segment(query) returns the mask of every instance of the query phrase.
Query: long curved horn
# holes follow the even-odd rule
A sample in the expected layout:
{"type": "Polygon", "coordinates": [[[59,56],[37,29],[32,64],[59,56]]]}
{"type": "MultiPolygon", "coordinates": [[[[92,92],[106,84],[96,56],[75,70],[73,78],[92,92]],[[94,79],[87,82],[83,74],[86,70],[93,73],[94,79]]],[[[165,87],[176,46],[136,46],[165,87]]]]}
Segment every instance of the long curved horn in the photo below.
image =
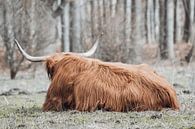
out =
{"type": "Polygon", "coordinates": [[[28,60],[32,62],[40,62],[44,61],[51,56],[47,56],[35,57],[30,55],[25,52],[17,40],[16,39],[14,40],[19,50],[24,57],[28,60]]]}
{"type": "Polygon", "coordinates": [[[99,37],[98,35],[98,37],[95,43],[91,49],[86,52],[82,53],[77,53],[81,56],[88,57],[92,56],[95,52],[99,44],[100,37],[104,34],[102,32],[99,37]]]}
{"type": "Polygon", "coordinates": [[[81,56],[88,57],[92,56],[95,52],[97,48],[99,43],[99,39],[97,39],[95,43],[91,49],[86,52],[82,53],[77,53],[81,56]]]}

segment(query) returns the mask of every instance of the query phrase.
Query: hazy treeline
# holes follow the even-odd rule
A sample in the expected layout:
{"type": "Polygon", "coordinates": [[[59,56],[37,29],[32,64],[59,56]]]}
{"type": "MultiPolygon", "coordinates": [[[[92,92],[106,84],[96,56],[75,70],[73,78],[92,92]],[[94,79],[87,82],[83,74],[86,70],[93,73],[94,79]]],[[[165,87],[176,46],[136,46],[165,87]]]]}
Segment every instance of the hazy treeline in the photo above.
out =
{"type": "Polygon", "coordinates": [[[27,52],[33,55],[39,55],[43,54],[44,50],[51,50],[50,52],[61,51],[70,51],[81,52],[90,48],[99,35],[103,33],[103,35],[100,40],[100,45],[95,56],[107,61],[120,61],[130,63],[139,63],[149,59],[175,59],[178,55],[182,55],[181,52],[185,47],[184,59],[188,62],[193,54],[192,54],[194,31],[193,33],[194,21],[195,0],[29,0],[0,0],[0,34],[2,41],[1,45],[5,50],[5,60],[9,65],[11,69],[11,76],[14,78],[24,59],[15,51],[14,38],[19,40],[27,52]]]}

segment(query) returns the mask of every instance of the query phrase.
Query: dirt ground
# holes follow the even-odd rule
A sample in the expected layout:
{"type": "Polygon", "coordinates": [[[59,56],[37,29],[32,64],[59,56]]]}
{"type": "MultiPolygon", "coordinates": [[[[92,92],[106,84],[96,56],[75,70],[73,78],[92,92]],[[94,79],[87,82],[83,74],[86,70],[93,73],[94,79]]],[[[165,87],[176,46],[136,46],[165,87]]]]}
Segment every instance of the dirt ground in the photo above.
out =
{"type": "Polygon", "coordinates": [[[30,71],[26,72],[20,72],[15,80],[10,80],[6,71],[5,73],[1,72],[0,79],[0,129],[13,129],[17,128],[26,129],[89,129],[141,129],[150,128],[156,129],[158,128],[167,129],[173,128],[182,129],[195,129],[195,76],[193,68],[189,67],[181,68],[183,67],[166,67],[168,68],[157,67],[155,68],[158,72],[166,77],[174,86],[177,92],[178,98],[180,102],[181,106],[181,111],[173,111],[169,109],[165,109],[159,112],[150,111],[142,112],[130,112],[126,113],[112,112],[97,111],[93,112],[80,112],[73,110],[74,111],[52,112],[42,112],[41,108],[45,98],[46,93],[49,83],[49,81],[43,67],[35,74],[35,79],[30,71]]]}

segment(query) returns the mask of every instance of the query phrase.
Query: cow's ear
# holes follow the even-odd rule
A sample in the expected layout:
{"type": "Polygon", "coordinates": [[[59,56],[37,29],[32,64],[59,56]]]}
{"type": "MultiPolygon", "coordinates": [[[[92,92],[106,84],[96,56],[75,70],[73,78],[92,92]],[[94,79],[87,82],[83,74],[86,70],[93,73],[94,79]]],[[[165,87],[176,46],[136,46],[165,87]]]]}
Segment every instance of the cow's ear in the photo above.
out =
{"type": "Polygon", "coordinates": [[[54,73],[54,69],[55,61],[53,60],[47,60],[46,63],[46,68],[49,79],[52,79],[54,73]]]}

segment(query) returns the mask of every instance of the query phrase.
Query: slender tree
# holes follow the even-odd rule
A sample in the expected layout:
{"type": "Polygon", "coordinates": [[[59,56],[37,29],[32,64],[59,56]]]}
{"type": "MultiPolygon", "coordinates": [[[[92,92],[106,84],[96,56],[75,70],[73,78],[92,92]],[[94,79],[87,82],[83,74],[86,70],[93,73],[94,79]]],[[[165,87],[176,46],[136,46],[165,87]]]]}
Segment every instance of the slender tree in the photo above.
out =
{"type": "MultiPolygon", "coordinates": [[[[117,0],[110,0],[111,6],[111,15],[113,18],[116,14],[116,8],[117,0]]],[[[128,3],[127,2],[127,4],[128,4],[128,3]]]]}
{"type": "Polygon", "coordinates": [[[131,0],[126,0],[125,15],[125,35],[126,43],[129,44],[130,42],[131,28],[131,3],[132,5],[131,0]]]}
{"type": "Polygon", "coordinates": [[[70,41],[69,37],[70,37],[69,33],[70,29],[69,16],[70,18],[69,14],[70,10],[69,12],[70,8],[70,4],[69,2],[63,7],[63,11],[61,15],[61,27],[62,31],[61,35],[62,34],[61,38],[62,42],[62,51],[70,51],[70,41]]]}
{"type": "Polygon", "coordinates": [[[186,42],[188,42],[190,35],[190,28],[191,24],[190,15],[190,1],[188,0],[183,0],[184,10],[185,10],[184,13],[185,11],[185,16],[184,29],[183,40],[186,42]]]}
{"type": "Polygon", "coordinates": [[[142,4],[143,6],[142,0],[136,0],[134,1],[135,5],[134,7],[135,9],[134,15],[135,21],[135,25],[134,23],[135,29],[133,33],[134,33],[133,37],[134,35],[133,42],[137,43],[136,44],[135,46],[136,56],[136,61],[134,62],[141,62],[141,56],[139,56],[140,54],[138,53],[141,53],[143,44],[144,42],[144,38],[142,37],[146,36],[144,34],[144,27],[143,16],[144,16],[142,11],[143,7],[142,4]]]}
{"type": "Polygon", "coordinates": [[[160,52],[161,58],[166,59],[167,57],[167,40],[166,42],[167,36],[166,32],[166,27],[167,23],[166,25],[167,13],[166,6],[167,0],[159,0],[160,14],[161,15],[160,18],[160,40],[159,38],[160,42],[160,52]]]}
{"type": "Polygon", "coordinates": [[[75,1],[74,1],[70,3],[71,11],[71,27],[70,32],[71,30],[70,39],[71,44],[70,46],[70,50],[73,51],[77,51],[81,50],[82,47],[81,46],[80,42],[81,36],[80,38],[81,34],[80,19],[81,18],[80,13],[80,6],[81,8],[80,2],[81,1],[77,0],[75,1]]]}
{"type": "Polygon", "coordinates": [[[167,3],[167,40],[168,52],[168,56],[170,59],[174,59],[175,55],[174,54],[174,1],[172,0],[168,0],[167,3]]]}
{"type": "Polygon", "coordinates": [[[98,32],[98,25],[99,27],[98,22],[98,1],[97,0],[93,0],[92,2],[91,0],[91,21],[92,23],[91,24],[92,28],[91,26],[92,30],[92,39],[96,37],[95,36],[98,32]]]}
{"type": "Polygon", "coordinates": [[[154,15],[153,4],[153,0],[147,0],[147,12],[146,10],[147,15],[146,20],[147,18],[147,42],[150,43],[154,43],[155,42],[154,39],[154,15]]]}
{"type": "Polygon", "coordinates": [[[160,36],[159,34],[160,30],[159,32],[160,26],[160,11],[159,4],[159,0],[154,0],[154,21],[155,35],[155,40],[158,44],[159,42],[159,38],[160,36]]]}
{"type": "Polygon", "coordinates": [[[184,11],[184,7],[182,1],[178,0],[175,0],[175,43],[179,43],[182,42],[182,38],[183,34],[182,29],[183,31],[183,23],[184,11]]]}

